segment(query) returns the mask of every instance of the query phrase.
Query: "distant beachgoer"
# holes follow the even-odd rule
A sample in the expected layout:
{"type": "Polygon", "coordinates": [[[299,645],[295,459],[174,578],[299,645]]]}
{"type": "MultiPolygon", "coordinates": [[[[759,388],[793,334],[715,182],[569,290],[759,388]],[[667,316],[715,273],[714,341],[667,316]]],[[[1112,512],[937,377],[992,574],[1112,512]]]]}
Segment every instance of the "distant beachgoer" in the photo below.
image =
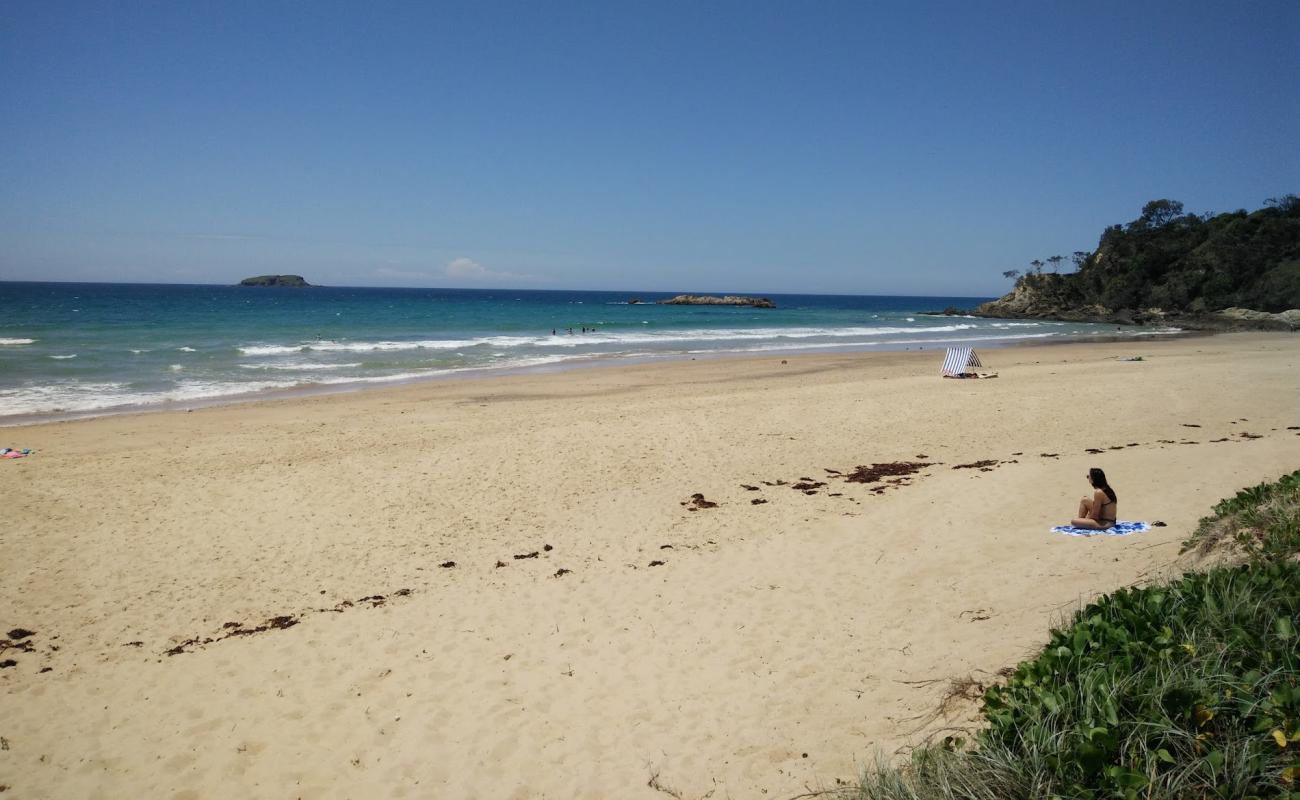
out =
{"type": "Polygon", "coordinates": [[[1113,527],[1117,520],[1117,495],[1109,485],[1104,471],[1099,468],[1091,468],[1086,476],[1094,490],[1091,498],[1086,496],[1081,499],[1078,510],[1078,516],[1070,522],[1075,527],[1100,530],[1113,527]]]}
{"type": "Polygon", "coordinates": [[[556,329],[552,329],[551,334],[552,336],[556,336],[556,329]]]}

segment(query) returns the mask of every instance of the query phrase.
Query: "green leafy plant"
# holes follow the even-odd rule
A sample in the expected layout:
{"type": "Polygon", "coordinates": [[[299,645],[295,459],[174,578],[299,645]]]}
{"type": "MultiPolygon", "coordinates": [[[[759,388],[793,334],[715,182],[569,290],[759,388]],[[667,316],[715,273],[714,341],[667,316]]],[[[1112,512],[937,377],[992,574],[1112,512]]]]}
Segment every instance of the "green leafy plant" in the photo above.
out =
{"type": "Polygon", "coordinates": [[[1300,741],[1300,657],[1295,628],[1300,621],[1300,564],[1274,562],[1193,574],[1161,587],[1120,590],[1083,609],[1069,628],[1055,631],[1039,657],[1020,666],[1005,686],[991,688],[984,699],[988,727],[980,740],[1010,746],[1028,738],[1053,741],[1055,752],[1050,760],[1053,782],[1062,796],[1079,798],[1284,796],[1280,770],[1300,763],[1291,741],[1300,741]]]}

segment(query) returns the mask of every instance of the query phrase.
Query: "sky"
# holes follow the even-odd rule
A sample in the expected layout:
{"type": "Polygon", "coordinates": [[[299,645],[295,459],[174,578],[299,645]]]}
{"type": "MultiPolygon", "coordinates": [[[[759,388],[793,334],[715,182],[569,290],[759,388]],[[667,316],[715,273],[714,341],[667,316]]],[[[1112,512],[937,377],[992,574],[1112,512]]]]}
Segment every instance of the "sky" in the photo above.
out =
{"type": "Polygon", "coordinates": [[[0,10],[0,280],[232,283],[258,273],[294,273],[327,285],[993,296],[1010,288],[1000,273],[1052,255],[1093,249],[1104,226],[1134,220],[1147,200],[1171,197],[1197,213],[1259,208],[1266,198],[1300,191],[1300,3],[1274,2],[923,3],[598,1],[589,3],[71,2],[8,0],[0,10]]]}

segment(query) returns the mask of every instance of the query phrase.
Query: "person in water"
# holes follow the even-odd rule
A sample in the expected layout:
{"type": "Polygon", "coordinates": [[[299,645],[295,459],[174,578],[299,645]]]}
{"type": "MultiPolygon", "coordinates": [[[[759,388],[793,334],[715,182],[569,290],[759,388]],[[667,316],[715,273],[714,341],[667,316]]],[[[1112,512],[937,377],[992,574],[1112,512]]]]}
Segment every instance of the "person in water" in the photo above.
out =
{"type": "Polygon", "coordinates": [[[1087,477],[1093,489],[1092,496],[1081,498],[1076,519],[1072,519],[1071,525],[1075,527],[1100,530],[1113,527],[1117,520],[1117,495],[1109,485],[1104,471],[1099,468],[1090,468],[1087,477]]]}

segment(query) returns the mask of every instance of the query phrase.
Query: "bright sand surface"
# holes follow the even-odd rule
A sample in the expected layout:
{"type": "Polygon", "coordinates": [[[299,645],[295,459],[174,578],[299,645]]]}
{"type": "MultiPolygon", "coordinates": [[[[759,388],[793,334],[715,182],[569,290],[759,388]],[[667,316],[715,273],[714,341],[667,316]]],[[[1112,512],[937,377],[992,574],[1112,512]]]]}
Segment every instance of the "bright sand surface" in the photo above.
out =
{"type": "Polygon", "coordinates": [[[785,797],[855,775],[861,764],[971,718],[974,702],[935,715],[949,679],[989,677],[1040,647],[1049,626],[1082,599],[1187,566],[1177,544],[1221,496],[1300,466],[1299,336],[1244,334],[1205,338],[1017,348],[983,353],[998,380],[941,381],[938,351],[652,364],[417,385],[364,393],[0,429],[4,446],[38,448],[31,458],[0,462],[0,632],[27,627],[33,652],[5,651],[18,665],[0,671],[0,780],[16,798],[214,797],[662,798],[649,779],[683,797],[785,797]],[[1120,517],[1169,523],[1139,536],[1075,539],[1047,532],[1072,515],[1091,465],[1105,468],[1120,496],[1120,517]],[[879,494],[826,472],[893,461],[942,462],[879,494]],[[293,627],[226,637],[281,615],[299,620],[293,627]],[[760,482],[828,481],[815,495],[760,482]],[[697,492],[719,506],[691,511],[681,504],[697,492]],[[988,472],[953,467],[983,459],[1001,462],[988,472]]]}

